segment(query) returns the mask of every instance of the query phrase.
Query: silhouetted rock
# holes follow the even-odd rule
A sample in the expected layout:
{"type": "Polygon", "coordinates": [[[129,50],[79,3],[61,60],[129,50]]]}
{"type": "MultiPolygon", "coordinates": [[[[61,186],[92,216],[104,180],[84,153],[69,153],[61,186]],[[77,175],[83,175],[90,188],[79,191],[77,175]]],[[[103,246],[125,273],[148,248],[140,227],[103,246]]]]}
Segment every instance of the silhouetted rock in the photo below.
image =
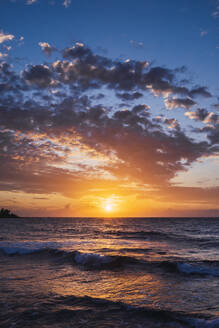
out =
{"type": "Polygon", "coordinates": [[[11,212],[10,211],[10,210],[2,208],[0,211],[0,218],[17,218],[19,217],[15,214],[11,212]]]}

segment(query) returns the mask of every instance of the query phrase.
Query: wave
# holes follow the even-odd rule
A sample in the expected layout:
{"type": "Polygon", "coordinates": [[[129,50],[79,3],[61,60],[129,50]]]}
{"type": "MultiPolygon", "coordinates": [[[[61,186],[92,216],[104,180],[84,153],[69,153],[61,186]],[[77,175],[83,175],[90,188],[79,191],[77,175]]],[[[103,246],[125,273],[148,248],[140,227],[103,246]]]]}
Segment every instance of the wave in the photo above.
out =
{"type": "Polygon", "coordinates": [[[42,250],[42,248],[35,248],[19,247],[10,246],[8,247],[0,247],[0,253],[2,253],[6,255],[19,255],[30,254],[38,252],[42,250]]]}
{"type": "Polygon", "coordinates": [[[79,305],[85,306],[90,308],[95,307],[95,309],[100,308],[107,309],[111,314],[114,310],[116,312],[120,311],[125,313],[125,315],[134,318],[148,319],[150,320],[159,321],[159,327],[161,323],[170,324],[171,328],[174,323],[184,327],[203,328],[219,328],[219,318],[209,318],[209,316],[201,316],[197,313],[187,313],[182,311],[180,312],[170,310],[162,309],[155,309],[150,307],[140,306],[133,306],[126,303],[120,302],[111,301],[106,299],[89,297],[89,296],[78,297],[74,296],[64,296],[60,297],[57,297],[57,301],[63,304],[68,305],[79,305]]]}
{"type": "Polygon", "coordinates": [[[84,323],[87,327],[93,327],[92,323],[95,323],[95,327],[97,326],[106,327],[106,318],[110,327],[127,327],[125,324],[128,323],[128,327],[145,327],[145,323],[149,327],[159,326],[164,327],[180,327],[203,328],[218,328],[219,318],[211,318],[192,313],[180,312],[163,309],[158,309],[142,306],[133,306],[126,303],[113,301],[102,298],[95,298],[87,296],[58,296],[56,295],[50,302],[46,304],[47,311],[45,313],[45,307],[43,303],[41,311],[37,311],[39,316],[42,318],[44,316],[50,319],[56,320],[56,322],[62,322],[76,319],[77,324],[79,319],[84,317],[83,314],[85,314],[87,319],[84,323]],[[91,322],[91,326],[89,326],[89,321],[91,322]]]}
{"type": "Polygon", "coordinates": [[[69,325],[76,327],[119,327],[153,327],[204,328],[218,328],[219,318],[212,317],[201,315],[197,313],[179,312],[166,309],[156,309],[151,307],[141,306],[134,306],[123,302],[110,300],[103,298],[98,298],[87,296],[78,296],[72,295],[66,296],[62,296],[55,294],[51,294],[47,299],[43,298],[42,300],[34,304],[34,308],[30,305],[25,304],[20,311],[17,311],[12,317],[11,312],[2,316],[2,327],[8,327],[13,325],[12,322],[18,322],[20,327],[35,327],[36,322],[40,322],[40,326],[45,327],[49,326],[57,327],[57,323],[61,327],[68,327],[69,325]]]}
{"type": "Polygon", "coordinates": [[[6,255],[12,256],[21,255],[28,255],[39,254],[57,258],[57,257],[77,265],[92,269],[110,269],[119,268],[127,264],[138,264],[139,261],[133,257],[123,256],[119,256],[103,255],[95,253],[85,253],[77,251],[67,251],[58,249],[46,248],[28,248],[20,247],[22,248],[16,247],[1,247],[0,252],[6,255]]]}
{"type": "Polygon", "coordinates": [[[215,276],[219,276],[219,268],[203,265],[195,265],[188,263],[177,263],[177,267],[179,271],[180,272],[186,274],[191,274],[206,275],[215,276]]]}
{"type": "Polygon", "coordinates": [[[109,270],[125,268],[128,266],[136,270],[161,269],[167,272],[171,273],[175,273],[186,275],[201,275],[219,277],[219,261],[188,262],[168,261],[150,261],[140,260],[136,258],[131,256],[113,255],[104,255],[96,253],[85,253],[77,251],[67,251],[58,249],[46,248],[4,247],[0,248],[0,252],[6,255],[12,256],[21,255],[28,255],[39,254],[43,255],[47,257],[52,257],[59,258],[63,261],[66,261],[74,265],[77,265],[86,269],[101,270],[107,269],[109,270]]]}
{"type": "Polygon", "coordinates": [[[212,248],[218,247],[219,243],[219,239],[214,237],[201,237],[197,235],[178,234],[176,233],[169,232],[153,231],[155,230],[149,231],[122,231],[118,230],[120,231],[105,231],[103,234],[105,238],[115,238],[133,240],[139,240],[158,241],[162,241],[176,243],[186,243],[184,242],[194,245],[198,245],[199,247],[212,248]]]}
{"type": "Polygon", "coordinates": [[[161,263],[157,262],[157,263],[160,267],[165,269],[170,272],[177,273],[185,275],[199,275],[219,277],[219,267],[217,262],[212,261],[208,261],[208,265],[204,262],[180,262],[162,261],[161,263]]]}
{"type": "Polygon", "coordinates": [[[112,236],[117,236],[123,239],[160,239],[164,238],[165,239],[174,238],[178,238],[178,236],[177,235],[163,232],[155,231],[106,231],[108,232],[104,232],[104,234],[112,236]]]}

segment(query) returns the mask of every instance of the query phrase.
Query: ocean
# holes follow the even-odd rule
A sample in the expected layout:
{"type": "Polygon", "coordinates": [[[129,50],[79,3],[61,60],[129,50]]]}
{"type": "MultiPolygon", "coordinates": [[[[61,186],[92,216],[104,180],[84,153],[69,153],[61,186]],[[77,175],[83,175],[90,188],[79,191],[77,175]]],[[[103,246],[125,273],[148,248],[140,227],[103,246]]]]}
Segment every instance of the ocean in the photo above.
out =
{"type": "Polygon", "coordinates": [[[122,219],[68,218],[21,218],[17,219],[0,219],[0,328],[30,328],[127,327],[137,328],[146,327],[174,328],[189,327],[219,327],[219,219],[207,218],[126,218],[122,219]]]}

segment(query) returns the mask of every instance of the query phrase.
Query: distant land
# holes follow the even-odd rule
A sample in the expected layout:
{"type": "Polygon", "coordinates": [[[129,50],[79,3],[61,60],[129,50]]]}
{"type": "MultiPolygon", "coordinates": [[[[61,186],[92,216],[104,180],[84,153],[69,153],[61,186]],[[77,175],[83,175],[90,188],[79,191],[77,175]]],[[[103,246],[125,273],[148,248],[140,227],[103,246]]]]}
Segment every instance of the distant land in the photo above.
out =
{"type": "Polygon", "coordinates": [[[20,216],[18,216],[10,211],[10,210],[2,208],[0,212],[0,218],[17,218],[20,216]]]}

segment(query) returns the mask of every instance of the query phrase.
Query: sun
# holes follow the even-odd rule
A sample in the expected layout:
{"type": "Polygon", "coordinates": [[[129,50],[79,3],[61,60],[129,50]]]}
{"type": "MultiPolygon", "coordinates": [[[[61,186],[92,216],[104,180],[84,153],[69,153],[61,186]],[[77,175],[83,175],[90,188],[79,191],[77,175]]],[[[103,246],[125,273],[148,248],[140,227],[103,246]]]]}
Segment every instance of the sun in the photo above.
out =
{"type": "Polygon", "coordinates": [[[115,203],[113,198],[106,198],[108,199],[103,199],[102,206],[101,206],[104,211],[108,213],[113,212],[115,209],[115,203]]]}
{"type": "Polygon", "coordinates": [[[109,203],[105,205],[105,211],[109,212],[112,211],[113,207],[112,208],[112,204],[109,203]]]}
{"type": "Polygon", "coordinates": [[[112,195],[111,197],[103,198],[100,201],[99,205],[101,208],[101,212],[103,213],[104,211],[106,216],[111,215],[109,216],[116,214],[118,210],[118,206],[119,200],[120,200],[118,196],[112,195]]]}

